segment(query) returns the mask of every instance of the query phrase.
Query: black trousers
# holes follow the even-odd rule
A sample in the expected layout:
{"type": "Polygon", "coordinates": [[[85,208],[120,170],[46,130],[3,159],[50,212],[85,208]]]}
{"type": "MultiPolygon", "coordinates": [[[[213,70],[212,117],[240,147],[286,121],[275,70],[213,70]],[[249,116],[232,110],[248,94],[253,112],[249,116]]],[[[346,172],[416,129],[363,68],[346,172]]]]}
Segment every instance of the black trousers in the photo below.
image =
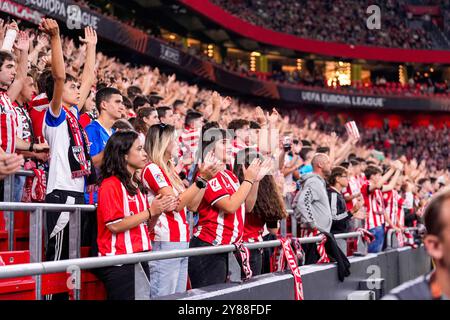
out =
{"type": "MultiPolygon", "coordinates": [[[[61,217],[61,212],[47,212],[46,217],[47,237],[48,241],[45,250],[45,255],[46,261],[55,261],[64,260],[69,258],[69,222],[59,231],[54,236],[50,237],[58,223],[58,219],[61,217]]],[[[94,240],[96,241],[94,232],[97,228],[96,223],[96,217],[94,212],[81,212],[81,246],[91,246],[94,240]]],[[[47,195],[45,201],[46,203],[65,204],[84,204],[84,194],[79,192],[66,191],[60,190],[54,190],[53,192],[47,195]]],[[[66,292],[61,294],[47,295],[47,300],[68,300],[68,295],[66,292]]]]}
{"type": "MultiPolygon", "coordinates": [[[[262,272],[263,274],[272,272],[271,271],[271,256],[273,255],[274,249],[275,248],[265,248],[263,249],[262,260],[262,272]]],[[[275,240],[278,238],[274,235],[272,234],[268,234],[263,237],[263,241],[270,241],[275,240]]]]}
{"type": "MultiPolygon", "coordinates": [[[[199,288],[215,284],[225,283],[228,275],[228,253],[217,254],[196,256],[189,257],[188,268],[188,273],[192,288],[199,288]]],[[[212,245],[197,238],[198,237],[193,237],[190,242],[189,248],[206,247],[210,247],[212,245]]]]}
{"type": "MultiPolygon", "coordinates": [[[[126,265],[101,268],[96,269],[95,273],[104,284],[107,292],[107,300],[135,300],[135,264],[126,264],[126,265]]],[[[141,263],[141,265],[148,279],[149,279],[149,268],[148,263],[141,263]]]]}

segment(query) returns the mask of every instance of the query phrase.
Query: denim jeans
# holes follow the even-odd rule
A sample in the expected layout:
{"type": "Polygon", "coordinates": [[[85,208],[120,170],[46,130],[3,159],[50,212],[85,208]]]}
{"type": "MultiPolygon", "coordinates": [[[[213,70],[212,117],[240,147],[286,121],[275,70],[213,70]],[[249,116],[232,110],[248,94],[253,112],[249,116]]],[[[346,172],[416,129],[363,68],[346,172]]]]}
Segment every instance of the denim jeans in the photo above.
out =
{"type": "MultiPolygon", "coordinates": [[[[177,293],[186,292],[188,269],[188,257],[183,257],[181,258],[169,259],[165,260],[151,261],[149,262],[150,276],[150,299],[177,293]]],[[[190,246],[188,242],[178,242],[152,241],[152,251],[166,251],[173,250],[186,249],[190,246]]]]}
{"type": "Polygon", "coordinates": [[[368,246],[368,252],[371,253],[376,253],[381,252],[383,247],[385,234],[384,229],[384,225],[378,227],[370,229],[369,232],[373,234],[375,237],[374,241],[371,242],[368,246]]]}
{"type": "Polygon", "coordinates": [[[16,175],[14,178],[14,197],[13,201],[17,202],[21,202],[26,177],[24,176],[20,176],[16,175]]]}

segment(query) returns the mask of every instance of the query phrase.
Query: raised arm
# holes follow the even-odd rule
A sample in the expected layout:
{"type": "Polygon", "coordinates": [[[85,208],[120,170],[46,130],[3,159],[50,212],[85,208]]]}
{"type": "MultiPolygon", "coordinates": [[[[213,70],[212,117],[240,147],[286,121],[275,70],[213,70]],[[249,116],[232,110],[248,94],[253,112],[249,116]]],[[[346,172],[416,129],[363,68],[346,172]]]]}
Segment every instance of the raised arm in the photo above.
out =
{"type": "Polygon", "coordinates": [[[95,83],[95,67],[96,53],[97,35],[95,30],[91,27],[87,27],[84,29],[85,33],[85,38],[80,37],[80,41],[86,45],[86,58],[83,71],[81,80],[80,95],[80,101],[78,107],[79,111],[82,109],[89,95],[90,91],[92,87],[95,83]]]}
{"type": "Polygon", "coordinates": [[[50,37],[51,50],[52,66],[52,76],[54,81],[54,85],[53,96],[50,102],[51,110],[54,116],[59,116],[61,110],[62,104],[62,96],[65,80],[65,68],[60,36],[59,27],[56,21],[52,19],[46,19],[44,18],[38,28],[43,32],[47,33],[50,37]]]}
{"type": "MultiPolygon", "coordinates": [[[[25,80],[28,68],[28,59],[29,43],[29,39],[28,34],[20,30],[17,37],[17,44],[14,46],[18,53],[18,59],[17,72],[15,78],[13,82],[8,89],[8,96],[10,97],[11,101],[15,101],[19,95],[23,87],[24,81],[25,80]]],[[[12,25],[17,31],[18,29],[17,25],[14,23],[10,25],[12,25]]]]}
{"type": "Polygon", "coordinates": [[[402,164],[398,162],[396,162],[396,166],[395,170],[396,170],[394,175],[390,181],[388,185],[383,185],[382,187],[382,191],[385,192],[390,191],[394,189],[401,174],[402,170],[402,164]]]}

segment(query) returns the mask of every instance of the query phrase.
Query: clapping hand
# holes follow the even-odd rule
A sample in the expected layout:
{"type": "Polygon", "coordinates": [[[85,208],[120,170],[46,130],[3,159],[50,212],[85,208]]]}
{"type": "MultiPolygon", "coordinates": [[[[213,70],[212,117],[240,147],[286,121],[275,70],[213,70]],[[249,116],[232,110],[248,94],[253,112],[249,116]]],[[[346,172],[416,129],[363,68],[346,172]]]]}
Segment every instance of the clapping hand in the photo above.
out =
{"type": "Polygon", "coordinates": [[[222,165],[220,161],[214,156],[212,151],[208,152],[203,161],[203,163],[199,163],[199,176],[203,179],[207,181],[208,181],[215,177],[220,171],[222,167],[222,165]]]}
{"type": "Polygon", "coordinates": [[[256,157],[246,169],[245,166],[242,166],[243,171],[244,175],[244,180],[247,180],[253,183],[254,182],[256,181],[259,176],[259,172],[261,168],[261,160],[257,158],[256,157]]]}
{"type": "Polygon", "coordinates": [[[257,182],[261,181],[264,177],[270,173],[273,167],[273,162],[271,158],[267,158],[261,163],[260,168],[258,174],[255,181],[257,182]]]}
{"type": "Polygon", "coordinates": [[[164,212],[168,212],[173,211],[175,210],[180,200],[176,197],[171,195],[164,195],[158,194],[153,200],[151,204],[151,208],[150,209],[152,216],[157,216],[164,212]]]}
{"type": "Polygon", "coordinates": [[[30,45],[29,37],[27,33],[23,31],[21,31],[18,33],[16,45],[14,45],[15,49],[16,49],[23,52],[28,52],[30,45]]]}

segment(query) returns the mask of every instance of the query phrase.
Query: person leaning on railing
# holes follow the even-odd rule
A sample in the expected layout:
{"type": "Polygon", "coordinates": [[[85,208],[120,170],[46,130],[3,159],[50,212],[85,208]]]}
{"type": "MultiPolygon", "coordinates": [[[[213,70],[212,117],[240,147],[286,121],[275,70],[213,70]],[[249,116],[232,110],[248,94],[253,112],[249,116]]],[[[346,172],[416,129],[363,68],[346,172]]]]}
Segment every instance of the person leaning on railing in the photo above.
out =
{"type": "MultiPolygon", "coordinates": [[[[21,155],[13,154],[9,154],[5,153],[0,147],[0,180],[2,180],[8,176],[20,170],[24,162],[23,156],[21,155]]],[[[3,197],[3,192],[0,196],[1,197],[3,197]]]]}
{"type": "MultiPolygon", "coordinates": [[[[104,150],[104,157],[101,169],[101,181],[98,193],[98,206],[97,213],[98,231],[97,240],[99,256],[110,256],[142,252],[151,250],[151,245],[148,231],[153,229],[162,211],[173,211],[179,203],[173,196],[158,196],[149,204],[143,185],[136,176],[136,172],[143,169],[146,164],[147,156],[137,132],[129,130],[114,133],[109,139],[104,150]]],[[[142,263],[137,265],[131,264],[101,268],[94,271],[105,285],[108,299],[113,300],[135,300],[135,278],[136,272],[143,272],[149,278],[148,263],[142,263]]]]}

